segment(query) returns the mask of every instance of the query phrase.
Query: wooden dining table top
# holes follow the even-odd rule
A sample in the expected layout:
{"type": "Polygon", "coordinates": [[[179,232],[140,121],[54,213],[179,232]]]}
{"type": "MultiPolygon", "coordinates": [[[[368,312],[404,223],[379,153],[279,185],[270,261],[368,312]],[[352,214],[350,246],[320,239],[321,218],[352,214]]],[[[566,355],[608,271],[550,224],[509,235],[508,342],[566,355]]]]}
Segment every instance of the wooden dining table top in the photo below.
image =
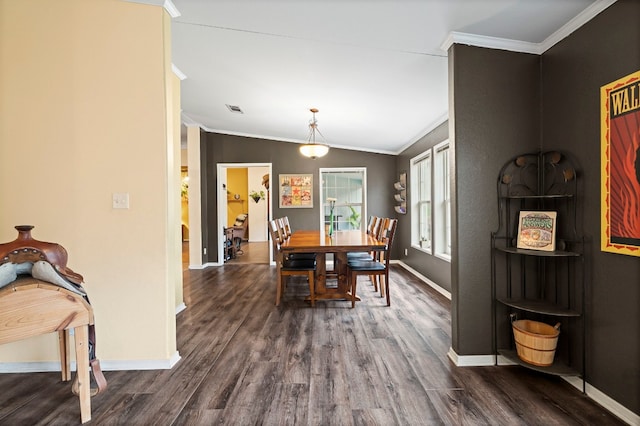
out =
{"type": "Polygon", "coordinates": [[[314,230],[299,230],[294,232],[286,241],[281,244],[281,250],[290,252],[301,251],[307,251],[332,253],[351,251],[359,251],[382,250],[385,248],[385,242],[375,238],[365,232],[357,230],[341,231],[336,231],[330,238],[324,231],[314,230]]]}

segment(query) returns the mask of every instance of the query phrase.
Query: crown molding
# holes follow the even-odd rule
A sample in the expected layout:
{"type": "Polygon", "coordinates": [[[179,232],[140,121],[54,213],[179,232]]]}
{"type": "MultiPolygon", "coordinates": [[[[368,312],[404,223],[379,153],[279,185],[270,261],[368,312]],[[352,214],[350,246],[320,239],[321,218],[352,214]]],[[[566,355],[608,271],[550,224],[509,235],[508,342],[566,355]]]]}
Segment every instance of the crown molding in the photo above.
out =
{"type": "Polygon", "coordinates": [[[540,55],[568,36],[610,6],[616,2],[616,0],[598,0],[540,43],[532,43],[495,37],[483,36],[473,34],[458,32],[450,32],[440,47],[442,50],[447,51],[454,44],[462,44],[480,47],[540,55]]]}
{"type": "Polygon", "coordinates": [[[192,127],[198,127],[202,128],[202,126],[200,123],[193,119],[188,115],[181,111],[181,121],[185,126],[192,127]]]}
{"type": "Polygon", "coordinates": [[[435,120],[415,137],[394,153],[395,155],[399,155],[418,141],[426,136],[434,130],[439,126],[449,119],[448,110],[445,114],[435,120]]]}
{"type": "MultiPolygon", "coordinates": [[[[280,142],[284,142],[300,144],[304,144],[308,143],[308,140],[301,140],[286,138],[278,138],[271,136],[256,134],[242,132],[238,132],[220,129],[214,129],[193,121],[192,125],[198,126],[203,130],[210,133],[251,138],[280,142]]],[[[346,146],[332,143],[325,143],[332,149],[341,149],[362,152],[366,152],[391,155],[397,155],[397,153],[389,150],[382,150],[370,149],[363,147],[346,146]]],[[[188,118],[183,112],[182,116],[183,120],[183,124],[187,124],[184,119],[188,118]]]]}
{"type": "Polygon", "coordinates": [[[181,14],[177,8],[172,2],[171,0],[164,0],[163,4],[162,5],[172,18],[176,18],[180,16],[181,16],[181,14]]]}
{"type": "Polygon", "coordinates": [[[544,40],[540,45],[540,55],[568,36],[576,30],[588,22],[603,11],[615,3],[618,0],[598,0],[583,11],[558,30],[544,40]]]}
{"type": "Polygon", "coordinates": [[[174,4],[173,4],[171,0],[123,0],[128,2],[135,3],[145,4],[163,7],[172,18],[176,18],[182,15],[174,4]]]}
{"type": "Polygon", "coordinates": [[[176,65],[172,63],[172,70],[173,72],[181,81],[186,79],[187,77],[176,65]]]}
{"type": "Polygon", "coordinates": [[[496,37],[484,36],[466,33],[456,32],[451,32],[441,46],[442,50],[447,51],[454,44],[462,44],[480,47],[502,50],[513,51],[517,52],[539,54],[539,45],[535,43],[525,42],[501,38],[496,37]]]}

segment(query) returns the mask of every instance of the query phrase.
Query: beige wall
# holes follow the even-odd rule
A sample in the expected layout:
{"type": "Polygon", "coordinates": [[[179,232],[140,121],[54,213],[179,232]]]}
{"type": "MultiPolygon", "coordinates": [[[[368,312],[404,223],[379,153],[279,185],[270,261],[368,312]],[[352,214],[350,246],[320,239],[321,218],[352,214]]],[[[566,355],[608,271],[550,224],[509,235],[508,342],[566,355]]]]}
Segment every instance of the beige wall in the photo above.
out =
{"type": "MultiPolygon", "coordinates": [[[[30,0],[0,0],[0,210],[0,241],[11,241],[16,235],[14,224],[35,224],[34,238],[62,243],[69,253],[69,267],[82,274],[95,312],[99,357],[105,365],[133,360],[165,362],[176,356],[175,311],[180,267],[175,258],[179,252],[179,147],[173,148],[176,110],[167,106],[179,99],[171,73],[170,42],[170,18],[161,7],[110,0],[59,0],[54,2],[30,0]],[[129,192],[130,209],[112,209],[112,193],[129,192]]],[[[54,336],[0,346],[0,363],[57,360],[55,341],[54,336]]]]}

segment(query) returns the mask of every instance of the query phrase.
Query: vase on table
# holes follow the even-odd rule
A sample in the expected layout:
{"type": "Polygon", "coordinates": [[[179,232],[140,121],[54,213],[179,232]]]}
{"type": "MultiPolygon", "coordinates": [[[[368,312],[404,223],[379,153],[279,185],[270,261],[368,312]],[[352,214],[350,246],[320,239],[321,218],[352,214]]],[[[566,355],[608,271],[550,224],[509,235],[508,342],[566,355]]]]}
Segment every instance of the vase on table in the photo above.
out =
{"type": "Polygon", "coordinates": [[[333,233],[333,220],[334,222],[333,208],[330,213],[329,222],[329,228],[328,233],[329,237],[332,237],[333,233]]]}
{"type": "Polygon", "coordinates": [[[334,210],[337,199],[335,198],[327,198],[327,202],[329,206],[330,212],[329,218],[328,231],[327,233],[329,237],[332,237],[334,228],[334,210]]]}

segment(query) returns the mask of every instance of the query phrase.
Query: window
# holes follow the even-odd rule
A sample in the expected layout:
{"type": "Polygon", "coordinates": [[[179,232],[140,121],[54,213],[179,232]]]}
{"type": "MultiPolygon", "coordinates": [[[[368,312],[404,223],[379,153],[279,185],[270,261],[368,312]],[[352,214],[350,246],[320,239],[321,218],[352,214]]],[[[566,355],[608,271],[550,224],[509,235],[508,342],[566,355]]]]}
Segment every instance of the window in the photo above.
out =
{"type": "Polygon", "coordinates": [[[413,210],[412,219],[412,246],[431,253],[432,245],[431,220],[432,211],[431,200],[431,151],[428,151],[416,157],[411,160],[411,197],[413,210]]]}
{"type": "Polygon", "coordinates": [[[321,215],[320,220],[322,225],[321,229],[327,228],[329,223],[330,208],[326,198],[335,198],[334,219],[334,230],[351,230],[356,229],[363,230],[366,225],[366,205],[365,201],[366,187],[366,168],[320,168],[320,209],[321,215]]]}
{"type": "Polygon", "coordinates": [[[435,242],[434,246],[436,255],[450,261],[451,251],[451,214],[450,185],[449,150],[449,141],[444,141],[434,147],[434,234],[435,242]]]}

